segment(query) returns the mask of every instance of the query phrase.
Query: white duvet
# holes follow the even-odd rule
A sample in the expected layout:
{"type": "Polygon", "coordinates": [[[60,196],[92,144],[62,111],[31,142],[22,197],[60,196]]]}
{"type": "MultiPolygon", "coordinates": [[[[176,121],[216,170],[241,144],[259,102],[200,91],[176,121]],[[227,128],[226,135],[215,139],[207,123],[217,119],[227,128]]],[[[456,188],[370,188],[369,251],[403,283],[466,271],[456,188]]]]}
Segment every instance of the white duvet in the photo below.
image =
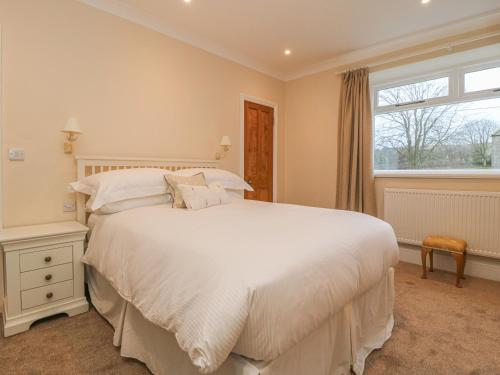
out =
{"type": "Polygon", "coordinates": [[[298,342],[354,298],[367,290],[383,277],[388,269],[398,262],[398,248],[392,228],[385,222],[366,215],[350,212],[290,205],[238,200],[230,204],[194,211],[158,206],[140,208],[111,215],[95,225],[84,260],[108,279],[121,296],[135,306],[150,321],[174,333],[181,348],[188,353],[194,365],[205,373],[215,371],[232,351],[259,360],[272,360],[298,342]]]}

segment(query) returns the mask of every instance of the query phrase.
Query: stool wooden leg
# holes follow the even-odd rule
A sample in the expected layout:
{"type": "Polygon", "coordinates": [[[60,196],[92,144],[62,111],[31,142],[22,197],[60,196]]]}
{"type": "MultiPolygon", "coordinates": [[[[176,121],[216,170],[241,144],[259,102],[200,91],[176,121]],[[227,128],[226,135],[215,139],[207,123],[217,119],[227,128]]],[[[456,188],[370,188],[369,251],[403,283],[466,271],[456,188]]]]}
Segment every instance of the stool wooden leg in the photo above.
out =
{"type": "Polygon", "coordinates": [[[433,249],[430,249],[429,253],[430,265],[429,271],[432,272],[434,271],[433,262],[433,249]]]}
{"type": "Polygon", "coordinates": [[[431,249],[430,249],[426,247],[422,246],[421,251],[422,269],[422,274],[421,278],[424,279],[428,278],[427,277],[427,272],[426,261],[427,255],[431,249]]]}
{"type": "Polygon", "coordinates": [[[462,274],[461,278],[463,279],[467,279],[466,278],[464,274],[466,262],[467,256],[466,252],[464,251],[463,255],[463,259],[462,274]]]}
{"type": "Polygon", "coordinates": [[[457,268],[456,283],[456,287],[461,288],[462,288],[461,281],[462,275],[463,277],[464,262],[464,258],[463,254],[453,253],[454,258],[455,257],[457,268]]]}

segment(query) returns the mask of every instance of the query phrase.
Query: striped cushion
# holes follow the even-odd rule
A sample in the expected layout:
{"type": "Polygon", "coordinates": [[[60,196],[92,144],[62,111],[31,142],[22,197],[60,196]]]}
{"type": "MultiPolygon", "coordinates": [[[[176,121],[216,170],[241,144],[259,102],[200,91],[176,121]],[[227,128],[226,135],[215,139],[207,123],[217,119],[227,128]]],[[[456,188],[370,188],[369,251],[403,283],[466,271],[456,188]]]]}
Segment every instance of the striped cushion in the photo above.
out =
{"type": "Polygon", "coordinates": [[[199,173],[192,176],[179,176],[172,174],[168,174],[164,176],[168,184],[169,190],[173,198],[173,207],[178,208],[185,208],[186,206],[182,196],[182,194],[178,187],[179,185],[206,186],[205,178],[203,173],[199,173]]]}

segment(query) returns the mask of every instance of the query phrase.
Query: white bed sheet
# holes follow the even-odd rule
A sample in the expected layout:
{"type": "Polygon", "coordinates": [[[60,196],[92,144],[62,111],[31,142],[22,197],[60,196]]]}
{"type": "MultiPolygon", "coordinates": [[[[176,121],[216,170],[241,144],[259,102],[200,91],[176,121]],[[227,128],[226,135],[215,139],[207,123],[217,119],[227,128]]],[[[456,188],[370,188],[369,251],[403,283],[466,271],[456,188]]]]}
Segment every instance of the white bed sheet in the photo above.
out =
{"type": "MultiPolygon", "coordinates": [[[[393,327],[394,283],[394,270],[391,268],[379,283],[347,305],[304,339],[273,361],[255,361],[233,353],[213,375],[349,375],[351,367],[357,375],[363,374],[366,357],[375,349],[381,348],[390,335],[393,327]]],[[[102,316],[108,320],[115,330],[113,345],[121,347],[120,352],[122,356],[137,359],[145,363],[154,375],[199,375],[197,368],[193,366],[187,354],[178,347],[175,336],[145,319],[138,310],[121,298],[108,282],[91,267],[87,267],[88,282],[92,303],[102,316]]]]}
{"type": "Polygon", "coordinates": [[[98,221],[102,219],[104,215],[100,215],[95,213],[91,213],[88,218],[87,221],[87,227],[89,228],[89,232],[91,235],[91,233],[98,222],[98,221]]]}
{"type": "Polygon", "coordinates": [[[136,307],[147,320],[175,334],[179,346],[187,352],[193,364],[203,372],[213,372],[225,361],[231,351],[256,359],[269,361],[277,358],[320,326],[331,316],[376,284],[398,260],[398,248],[392,228],[388,224],[369,216],[351,212],[241,200],[231,204],[198,211],[176,210],[159,206],[141,208],[112,215],[96,223],[84,261],[94,267],[109,281],[122,297],[136,307]]]}

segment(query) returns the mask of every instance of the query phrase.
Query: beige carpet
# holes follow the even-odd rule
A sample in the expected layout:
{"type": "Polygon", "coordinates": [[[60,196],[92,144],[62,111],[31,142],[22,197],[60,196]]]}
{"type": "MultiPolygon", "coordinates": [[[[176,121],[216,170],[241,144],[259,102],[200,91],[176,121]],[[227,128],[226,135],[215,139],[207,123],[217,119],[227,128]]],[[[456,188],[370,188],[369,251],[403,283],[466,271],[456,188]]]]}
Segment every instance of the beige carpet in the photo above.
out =
{"type": "MultiPolygon", "coordinates": [[[[421,375],[425,374],[482,375],[500,374],[500,284],[478,279],[465,280],[463,289],[456,289],[453,284],[454,276],[443,272],[432,273],[429,280],[421,280],[419,267],[402,263],[398,267],[396,275],[396,325],[392,337],[381,350],[372,353],[368,359],[365,374],[369,375],[388,374],[421,375]]],[[[28,332],[8,338],[0,338],[0,375],[18,374],[70,375],[75,374],[150,374],[144,365],[136,361],[121,358],[118,350],[112,346],[112,328],[92,310],[86,314],[71,318],[64,317],[45,321],[36,325],[28,332]]]]}

